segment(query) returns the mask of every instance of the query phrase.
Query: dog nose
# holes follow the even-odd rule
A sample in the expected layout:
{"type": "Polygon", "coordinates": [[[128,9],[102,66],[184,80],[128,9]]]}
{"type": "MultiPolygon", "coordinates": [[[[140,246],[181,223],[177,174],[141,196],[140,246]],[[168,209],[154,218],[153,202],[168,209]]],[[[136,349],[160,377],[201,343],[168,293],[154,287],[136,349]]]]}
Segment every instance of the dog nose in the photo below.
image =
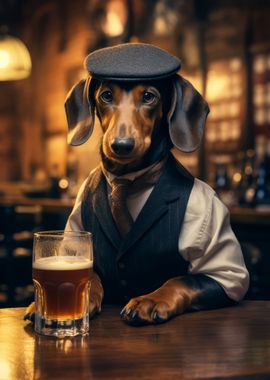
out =
{"type": "Polygon", "coordinates": [[[115,138],[112,143],[111,146],[111,147],[116,154],[121,156],[125,156],[129,155],[132,151],[135,145],[135,140],[132,138],[115,138]]]}

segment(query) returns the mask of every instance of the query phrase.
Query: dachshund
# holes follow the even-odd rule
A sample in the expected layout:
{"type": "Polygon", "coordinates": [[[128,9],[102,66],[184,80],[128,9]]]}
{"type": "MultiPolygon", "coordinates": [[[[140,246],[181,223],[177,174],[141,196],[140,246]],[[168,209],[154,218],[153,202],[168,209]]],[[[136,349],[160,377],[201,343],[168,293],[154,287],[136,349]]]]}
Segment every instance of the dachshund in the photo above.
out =
{"type": "MultiPolygon", "coordinates": [[[[102,208],[109,198],[110,188],[108,177],[119,178],[129,177],[130,173],[137,173],[138,181],[145,176],[149,168],[156,168],[160,163],[156,182],[152,183],[149,197],[143,205],[134,223],[134,228],[139,228],[138,224],[150,218],[149,214],[142,214],[153,193],[158,197],[157,190],[166,170],[171,170],[174,178],[180,173],[180,182],[191,184],[190,191],[192,191],[192,177],[170,153],[173,146],[182,151],[189,152],[194,150],[199,146],[209,108],[205,100],[186,79],[175,73],[168,78],[149,80],[110,80],[91,76],[75,85],[68,95],[65,105],[69,129],[69,144],[80,145],[88,139],[92,132],[95,116],[97,116],[103,132],[100,150],[102,168],[95,172],[87,182],[88,196],[86,206],[80,206],[88,208],[88,204],[98,202],[97,209],[102,208]],[[102,178],[106,185],[103,189],[107,196],[102,198],[96,190],[97,184],[102,178]]],[[[120,253],[107,251],[115,249],[109,242],[102,249],[106,236],[101,238],[100,231],[105,231],[108,226],[106,218],[111,221],[110,229],[116,231],[109,206],[104,212],[103,225],[101,218],[89,225],[82,222],[78,228],[92,229],[94,239],[95,271],[91,284],[90,296],[91,304],[90,316],[93,316],[101,311],[102,302],[113,302],[125,304],[120,314],[123,321],[132,325],[156,324],[164,322],[187,311],[217,308],[234,304],[235,300],[229,297],[220,283],[206,273],[188,273],[188,263],[184,262],[182,271],[175,268],[179,261],[174,257],[170,264],[164,264],[164,276],[162,264],[158,267],[157,273],[152,275],[151,270],[137,269],[135,260],[142,260],[134,254],[135,261],[127,261],[132,248],[127,249],[125,257],[129,266],[127,280],[135,276],[133,288],[124,296],[119,297],[120,285],[114,286],[116,275],[115,263],[108,265],[101,260],[113,260],[120,253]]],[[[132,239],[133,226],[126,236],[118,236],[119,247],[123,247],[127,239],[132,239]]],[[[31,303],[26,312],[26,319],[33,318],[35,305],[31,303]]],[[[160,236],[156,233],[156,248],[161,244],[159,239],[170,240],[170,236],[160,236]]],[[[96,212],[95,204],[90,210],[89,220],[96,212]]],[[[155,255],[151,253],[150,260],[155,268],[155,255]]],[[[152,240],[144,238],[146,247],[152,240]]],[[[164,212],[155,223],[161,223],[164,212]]],[[[147,248],[144,247],[145,262],[147,259],[147,248]]],[[[72,226],[72,214],[67,229],[72,226]]],[[[138,187],[138,194],[145,187],[138,187]]],[[[167,183],[168,188],[175,185],[167,183]]],[[[173,199],[170,204],[175,204],[173,199]]],[[[146,236],[149,231],[144,231],[146,236]]]]}

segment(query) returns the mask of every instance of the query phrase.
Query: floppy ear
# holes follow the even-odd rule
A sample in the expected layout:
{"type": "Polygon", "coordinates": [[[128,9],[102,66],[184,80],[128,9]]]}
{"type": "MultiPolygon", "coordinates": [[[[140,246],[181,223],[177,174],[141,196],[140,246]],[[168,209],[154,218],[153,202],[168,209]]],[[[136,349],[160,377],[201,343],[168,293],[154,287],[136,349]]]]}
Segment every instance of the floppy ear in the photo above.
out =
{"type": "Polygon", "coordinates": [[[89,78],[82,80],[73,87],[68,94],[65,103],[65,108],[68,126],[68,144],[75,146],[80,145],[87,141],[91,135],[93,130],[94,122],[94,106],[89,98],[89,94],[91,78],[89,78]]]}
{"type": "Polygon", "coordinates": [[[188,81],[184,79],[179,75],[175,75],[173,84],[174,90],[173,98],[171,108],[168,114],[169,128],[170,137],[175,147],[184,152],[193,152],[199,145],[202,137],[207,115],[209,112],[209,108],[207,103],[203,98],[188,81]]]}

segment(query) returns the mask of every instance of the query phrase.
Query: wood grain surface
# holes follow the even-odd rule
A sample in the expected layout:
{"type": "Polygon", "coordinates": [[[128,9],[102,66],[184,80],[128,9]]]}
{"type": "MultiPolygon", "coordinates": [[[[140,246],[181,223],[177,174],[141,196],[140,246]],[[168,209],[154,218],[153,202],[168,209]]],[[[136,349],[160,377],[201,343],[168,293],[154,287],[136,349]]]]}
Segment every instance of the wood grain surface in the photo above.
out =
{"type": "Polygon", "coordinates": [[[165,324],[153,326],[133,327],[124,324],[119,317],[120,307],[105,306],[100,316],[91,321],[91,333],[86,337],[67,338],[62,340],[38,335],[34,332],[31,323],[23,321],[24,309],[0,309],[0,380],[53,380],[116,379],[120,380],[137,379],[254,379],[270,379],[270,301],[247,301],[235,307],[185,314],[174,319],[165,324]]]}

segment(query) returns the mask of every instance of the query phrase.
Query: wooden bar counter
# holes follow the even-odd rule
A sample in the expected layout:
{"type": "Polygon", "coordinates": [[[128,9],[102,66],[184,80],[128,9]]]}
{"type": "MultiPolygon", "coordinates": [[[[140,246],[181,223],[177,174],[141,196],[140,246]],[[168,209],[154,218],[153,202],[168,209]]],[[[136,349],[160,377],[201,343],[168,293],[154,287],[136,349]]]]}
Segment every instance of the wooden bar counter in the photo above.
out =
{"type": "Polygon", "coordinates": [[[16,197],[6,197],[0,197],[0,205],[5,206],[12,206],[16,207],[21,206],[37,206],[47,213],[54,213],[69,212],[71,211],[75,201],[74,199],[64,199],[42,198],[38,198],[16,197]]]}
{"type": "Polygon", "coordinates": [[[0,380],[62,380],[115,379],[119,380],[140,379],[154,380],[177,379],[270,379],[270,301],[246,301],[238,306],[216,310],[190,313],[175,318],[168,323],[154,326],[132,327],[123,323],[119,318],[120,307],[104,306],[101,314],[91,322],[91,331],[89,336],[83,337],[67,338],[62,340],[38,335],[34,332],[31,324],[23,320],[24,308],[0,309],[0,380]]]}
{"type": "MultiPolygon", "coordinates": [[[[37,206],[41,207],[44,211],[48,213],[52,213],[71,212],[76,199],[63,199],[41,198],[33,198],[13,196],[6,196],[4,197],[0,197],[0,205],[25,206],[37,206]]],[[[231,221],[232,223],[249,224],[266,225],[270,226],[270,208],[261,208],[261,209],[242,207],[233,207],[230,209],[231,221]]]]}

